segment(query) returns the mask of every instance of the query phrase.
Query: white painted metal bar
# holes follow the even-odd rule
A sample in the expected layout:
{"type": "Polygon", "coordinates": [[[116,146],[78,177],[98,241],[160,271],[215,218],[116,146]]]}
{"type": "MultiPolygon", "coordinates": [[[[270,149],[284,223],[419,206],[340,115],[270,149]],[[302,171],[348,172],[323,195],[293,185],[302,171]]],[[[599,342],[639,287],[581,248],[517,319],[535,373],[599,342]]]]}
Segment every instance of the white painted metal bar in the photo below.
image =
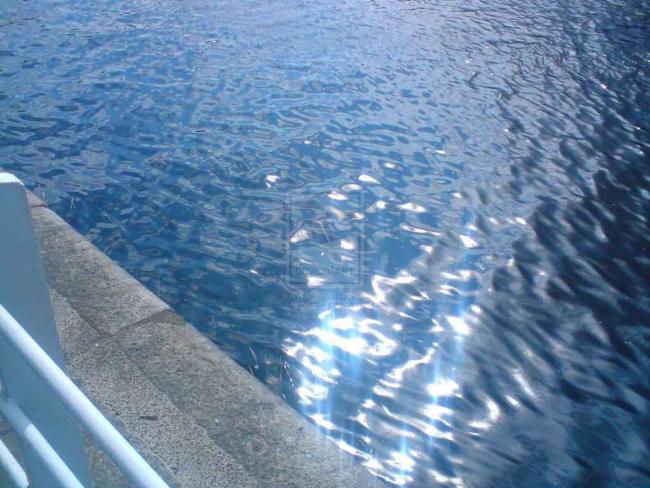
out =
{"type": "Polygon", "coordinates": [[[4,416],[12,427],[15,433],[23,440],[24,444],[28,448],[36,455],[55,481],[61,486],[68,488],[84,488],[77,478],[37,428],[14,401],[0,396],[0,411],[4,416]]]}
{"type": "MultiPolygon", "coordinates": [[[[48,294],[48,288],[35,234],[25,189],[21,182],[12,175],[0,172],[0,302],[31,337],[65,373],[65,363],[48,294]]],[[[2,380],[8,396],[15,401],[81,483],[90,487],[91,482],[79,423],[39,376],[35,373],[11,344],[0,337],[0,372],[4,375],[2,380]]],[[[17,438],[22,454],[21,462],[32,487],[65,488],[57,484],[42,462],[21,438],[17,438]]]]}
{"type": "Polygon", "coordinates": [[[36,342],[9,313],[4,307],[0,304],[0,334],[22,357],[30,367],[48,386],[130,481],[138,488],[170,488],[131,445],[103,415],[36,342]]]}
{"type": "Polygon", "coordinates": [[[4,472],[9,480],[15,488],[28,488],[29,484],[27,476],[22,467],[4,443],[0,439],[0,470],[4,472]]]}

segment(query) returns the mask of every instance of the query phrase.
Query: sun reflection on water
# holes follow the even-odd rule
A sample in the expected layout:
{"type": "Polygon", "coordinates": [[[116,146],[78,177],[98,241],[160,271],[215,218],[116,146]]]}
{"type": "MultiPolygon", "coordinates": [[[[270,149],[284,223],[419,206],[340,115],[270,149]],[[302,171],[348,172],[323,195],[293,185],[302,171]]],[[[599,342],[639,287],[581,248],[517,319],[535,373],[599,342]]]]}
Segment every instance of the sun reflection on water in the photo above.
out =
{"type": "MultiPolygon", "coordinates": [[[[358,290],[352,303],[329,303],[320,310],[314,324],[285,341],[285,354],[300,364],[298,384],[295,390],[304,413],[343,450],[359,458],[370,471],[394,485],[418,484],[418,465],[430,466],[439,444],[455,445],[464,432],[459,431],[458,404],[464,401],[462,371],[466,343],[481,324],[481,308],[476,304],[480,275],[471,254],[481,245],[469,211],[462,231],[447,240],[458,244],[442,250],[435,243],[420,246],[420,256],[391,275],[375,273],[368,276],[368,286],[358,290]],[[349,405],[351,390],[356,398],[361,398],[352,414],[349,405]],[[404,402],[416,402],[418,409],[403,409],[404,402]],[[343,411],[339,402],[346,403],[347,410],[343,411]]],[[[484,398],[485,415],[465,424],[466,432],[476,435],[494,426],[502,415],[499,406],[489,398],[484,398]]],[[[391,208],[418,215],[427,212],[420,204],[408,202],[392,207],[388,202],[379,200],[366,209],[365,214],[386,211],[391,208]]],[[[440,469],[426,468],[430,478],[453,486],[463,486],[464,482],[450,465],[440,469]]],[[[437,239],[442,235],[436,230],[407,225],[400,230],[437,239]]],[[[354,241],[340,240],[337,245],[343,250],[354,250],[354,241]]],[[[337,200],[340,193],[332,192],[329,199],[337,200]]],[[[359,178],[361,183],[372,183],[371,178],[359,178]]],[[[358,189],[350,184],[343,189],[358,189]]]]}

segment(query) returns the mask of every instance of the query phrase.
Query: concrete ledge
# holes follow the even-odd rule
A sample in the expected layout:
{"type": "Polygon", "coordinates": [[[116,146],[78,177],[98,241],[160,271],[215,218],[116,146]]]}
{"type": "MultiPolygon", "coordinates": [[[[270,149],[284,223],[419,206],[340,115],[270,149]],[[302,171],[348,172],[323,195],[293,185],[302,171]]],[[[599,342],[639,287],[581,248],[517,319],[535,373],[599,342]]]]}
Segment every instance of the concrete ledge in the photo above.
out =
{"type": "MultiPolygon", "coordinates": [[[[180,487],[266,487],[272,488],[324,487],[377,487],[383,485],[356,462],[190,325],[177,316],[168,306],[75,231],[39,200],[29,195],[31,212],[50,289],[51,300],[70,374],[95,403],[172,485],[180,487]]],[[[102,455],[91,449],[89,457],[97,486],[126,486],[125,482],[102,455]]]]}
{"type": "Polygon", "coordinates": [[[27,191],[28,206],[29,204],[30,208],[32,207],[42,207],[46,206],[46,205],[43,200],[42,200],[33,193],[29,191],[27,191]]]}
{"type": "Polygon", "coordinates": [[[35,231],[41,245],[43,262],[50,286],[60,292],[70,303],[74,309],[101,333],[111,335],[124,326],[135,323],[169,307],[80,235],[48,208],[37,206],[31,208],[35,231]]]}

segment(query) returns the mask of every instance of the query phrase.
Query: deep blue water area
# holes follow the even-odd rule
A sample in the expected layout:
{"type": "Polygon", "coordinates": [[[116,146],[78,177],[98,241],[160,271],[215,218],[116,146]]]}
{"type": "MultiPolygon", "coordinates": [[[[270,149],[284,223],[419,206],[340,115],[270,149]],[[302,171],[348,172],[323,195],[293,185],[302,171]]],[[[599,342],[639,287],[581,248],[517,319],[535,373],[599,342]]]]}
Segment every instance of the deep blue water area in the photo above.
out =
{"type": "Polygon", "coordinates": [[[66,220],[151,289],[381,479],[394,486],[515,487],[640,487],[650,485],[650,7],[648,0],[330,1],[206,1],[5,0],[0,6],[0,166],[16,174],[66,220]]]}

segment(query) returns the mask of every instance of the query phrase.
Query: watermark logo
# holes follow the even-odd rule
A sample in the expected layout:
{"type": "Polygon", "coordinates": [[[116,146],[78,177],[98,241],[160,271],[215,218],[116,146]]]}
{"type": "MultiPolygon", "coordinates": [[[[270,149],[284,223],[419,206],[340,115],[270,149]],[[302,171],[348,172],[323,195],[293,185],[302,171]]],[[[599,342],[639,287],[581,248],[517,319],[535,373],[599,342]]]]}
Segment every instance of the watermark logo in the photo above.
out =
{"type": "Polygon", "coordinates": [[[342,193],[334,192],[310,195],[288,194],[285,201],[285,225],[286,271],[287,282],[295,287],[318,288],[329,289],[363,285],[365,251],[364,202],[363,193],[359,191],[342,193]]]}

